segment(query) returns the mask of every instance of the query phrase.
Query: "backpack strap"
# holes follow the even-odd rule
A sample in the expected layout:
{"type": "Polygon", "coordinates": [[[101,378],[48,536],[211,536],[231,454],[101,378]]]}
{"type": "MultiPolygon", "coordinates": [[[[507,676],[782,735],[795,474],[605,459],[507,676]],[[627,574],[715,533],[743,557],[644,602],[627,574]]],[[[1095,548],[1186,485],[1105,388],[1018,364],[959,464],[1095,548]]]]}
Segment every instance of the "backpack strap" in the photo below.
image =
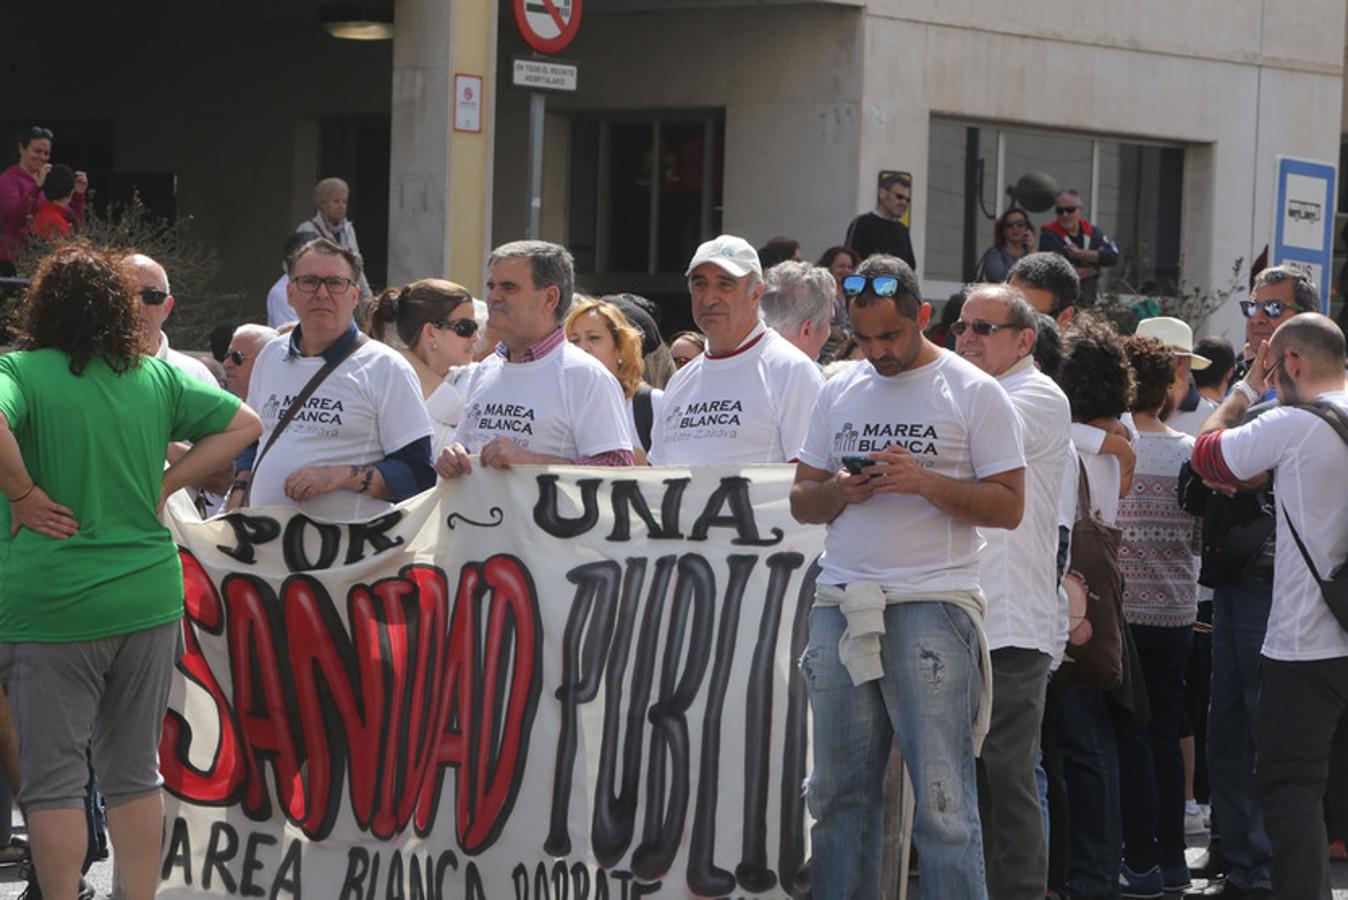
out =
{"type": "Polygon", "coordinates": [[[651,444],[651,434],[653,423],[653,392],[651,386],[643,384],[639,386],[633,397],[633,415],[637,430],[638,437],[642,445],[643,450],[649,451],[651,444]]]}

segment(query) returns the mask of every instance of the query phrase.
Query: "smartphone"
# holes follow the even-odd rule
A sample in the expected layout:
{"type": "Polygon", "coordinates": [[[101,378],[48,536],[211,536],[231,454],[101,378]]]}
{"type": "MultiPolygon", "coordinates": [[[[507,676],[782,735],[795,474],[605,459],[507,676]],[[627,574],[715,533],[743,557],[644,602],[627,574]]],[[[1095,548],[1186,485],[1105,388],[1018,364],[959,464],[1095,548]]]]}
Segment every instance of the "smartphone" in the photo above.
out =
{"type": "Polygon", "coordinates": [[[876,460],[863,456],[850,455],[842,457],[842,462],[845,468],[853,475],[857,475],[862,474],[863,470],[868,467],[876,464],[876,460]]]}

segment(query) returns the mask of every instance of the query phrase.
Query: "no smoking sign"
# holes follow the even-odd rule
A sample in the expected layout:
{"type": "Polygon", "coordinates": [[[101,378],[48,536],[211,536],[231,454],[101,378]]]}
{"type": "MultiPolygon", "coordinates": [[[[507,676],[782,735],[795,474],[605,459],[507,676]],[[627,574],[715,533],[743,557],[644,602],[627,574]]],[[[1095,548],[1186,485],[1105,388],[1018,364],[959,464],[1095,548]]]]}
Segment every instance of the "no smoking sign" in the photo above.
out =
{"type": "Polygon", "coordinates": [[[539,53],[557,53],[566,47],[574,38],[581,20],[582,0],[511,0],[517,27],[527,44],[539,53]]]}

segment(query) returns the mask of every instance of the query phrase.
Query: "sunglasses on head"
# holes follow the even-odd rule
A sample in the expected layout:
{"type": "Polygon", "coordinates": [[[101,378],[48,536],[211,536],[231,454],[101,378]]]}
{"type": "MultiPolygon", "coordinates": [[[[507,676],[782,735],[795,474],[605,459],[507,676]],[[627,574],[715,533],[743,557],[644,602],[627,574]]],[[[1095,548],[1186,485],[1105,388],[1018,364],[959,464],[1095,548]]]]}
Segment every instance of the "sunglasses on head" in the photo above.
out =
{"type": "Polygon", "coordinates": [[[1269,318],[1279,318],[1288,307],[1284,301],[1278,300],[1260,301],[1242,300],[1239,307],[1246,318],[1254,318],[1261,309],[1269,318]]]}
{"type": "Polygon", "coordinates": [[[1057,206],[1055,207],[1057,214],[1061,215],[1069,213],[1076,212],[1080,207],[1076,205],[1072,205],[1070,206],[1057,206]]]}
{"type": "Polygon", "coordinates": [[[951,330],[958,336],[962,336],[967,331],[972,330],[976,336],[986,337],[999,330],[1013,327],[1009,324],[995,324],[980,320],[969,321],[963,320],[958,320],[951,325],[951,330]]]}
{"type": "Polygon", "coordinates": [[[457,335],[463,338],[468,338],[474,336],[478,330],[478,322],[474,319],[460,319],[452,322],[439,322],[433,323],[434,327],[441,330],[451,330],[457,335]]]}
{"type": "Polygon", "coordinates": [[[138,291],[138,295],[143,303],[147,305],[155,306],[163,304],[169,295],[168,292],[150,288],[145,288],[138,291]]]}
{"type": "Polygon", "coordinates": [[[898,293],[899,282],[895,276],[887,275],[866,276],[860,275],[851,275],[844,278],[842,282],[843,292],[846,297],[854,297],[869,289],[876,297],[893,297],[898,293]]]}

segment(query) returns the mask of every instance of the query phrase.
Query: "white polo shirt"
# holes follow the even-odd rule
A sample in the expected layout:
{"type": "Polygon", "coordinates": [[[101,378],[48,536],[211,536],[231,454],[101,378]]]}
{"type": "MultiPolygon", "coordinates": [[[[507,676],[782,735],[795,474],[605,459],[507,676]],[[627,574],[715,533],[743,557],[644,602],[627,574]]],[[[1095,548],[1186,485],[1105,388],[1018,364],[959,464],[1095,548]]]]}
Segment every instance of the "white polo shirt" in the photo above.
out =
{"type": "Polygon", "coordinates": [[[990,650],[1014,647],[1035,650],[1053,657],[1059,649],[1059,601],[1056,571],[1058,539],[1059,504],[1070,443],[1071,417],[1068,399],[1057,385],[1033,366],[1033,356],[1027,356],[997,379],[1010,397],[1021,424],[1026,465],[1024,511],[1020,525],[1015,529],[980,528],[986,547],[978,556],[980,580],[986,600],[985,630],[990,650]]]}
{"type": "Polygon", "coordinates": [[[659,414],[654,419],[649,460],[654,465],[691,465],[781,463],[796,459],[809,424],[810,414],[824,381],[818,367],[802,351],[760,322],[736,350],[720,358],[703,353],[676,372],[666,386],[659,414]]]}

